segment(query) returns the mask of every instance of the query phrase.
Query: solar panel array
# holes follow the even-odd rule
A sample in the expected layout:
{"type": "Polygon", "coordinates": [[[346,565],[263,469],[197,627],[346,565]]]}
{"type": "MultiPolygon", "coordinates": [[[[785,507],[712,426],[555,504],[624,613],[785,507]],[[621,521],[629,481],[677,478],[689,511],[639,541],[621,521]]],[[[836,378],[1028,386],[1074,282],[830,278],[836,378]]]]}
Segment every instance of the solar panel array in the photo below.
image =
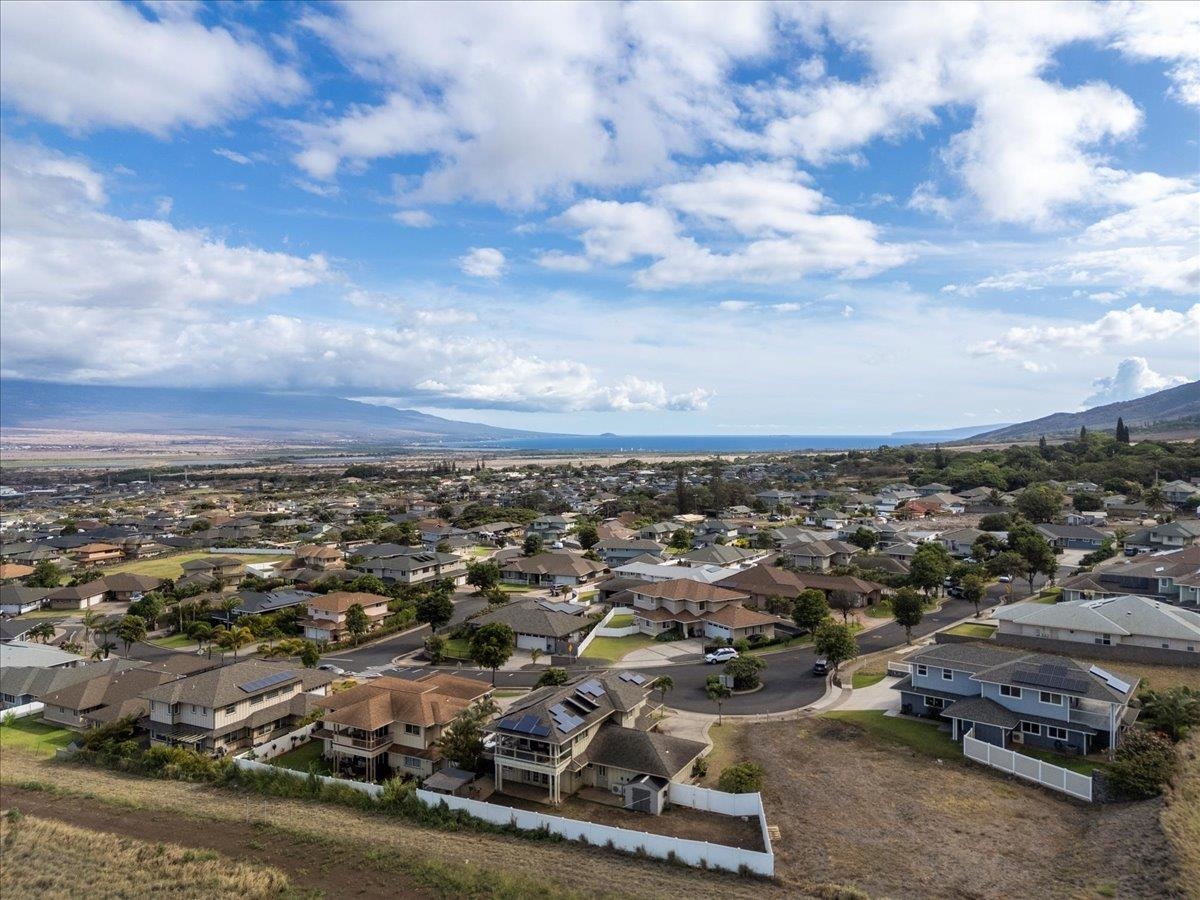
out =
{"type": "Polygon", "coordinates": [[[638,673],[625,671],[618,676],[621,680],[635,684],[640,685],[646,682],[647,677],[638,673]]]}
{"type": "Polygon", "coordinates": [[[564,734],[568,734],[584,724],[584,720],[574,715],[561,703],[549,707],[549,711],[554,721],[555,727],[564,734]]]}
{"type": "Polygon", "coordinates": [[[1076,693],[1085,693],[1088,686],[1086,682],[1055,671],[1061,669],[1064,674],[1068,670],[1064,667],[1058,666],[1049,666],[1037,671],[1031,670],[1018,670],[1013,673],[1013,680],[1019,683],[1045,688],[1076,693]],[[1043,671],[1048,668],[1052,671],[1043,671]]]}
{"type": "Polygon", "coordinates": [[[265,688],[278,684],[292,680],[295,676],[295,672],[289,670],[284,672],[275,673],[271,675],[238,685],[239,689],[246,693],[255,693],[265,688]]]}
{"type": "Polygon", "coordinates": [[[541,722],[538,716],[528,714],[521,716],[514,716],[504,719],[499,722],[500,727],[517,733],[534,735],[540,737],[550,736],[550,728],[541,722]]]}
{"type": "Polygon", "coordinates": [[[604,688],[598,680],[592,679],[581,684],[576,688],[577,692],[592,696],[597,698],[601,696],[605,693],[604,688]]]}

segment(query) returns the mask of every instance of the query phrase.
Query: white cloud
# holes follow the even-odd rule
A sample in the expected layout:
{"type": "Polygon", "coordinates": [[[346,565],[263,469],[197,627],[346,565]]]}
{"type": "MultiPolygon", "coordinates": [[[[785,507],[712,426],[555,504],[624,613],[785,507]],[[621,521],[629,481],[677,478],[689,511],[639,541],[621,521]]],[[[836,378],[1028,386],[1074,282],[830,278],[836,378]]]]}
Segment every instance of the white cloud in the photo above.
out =
{"type": "Polygon", "coordinates": [[[396,221],[409,227],[420,228],[425,228],[430,227],[435,224],[434,217],[424,210],[404,210],[393,213],[392,218],[396,221]]]}
{"type": "Polygon", "coordinates": [[[474,277],[492,279],[497,279],[503,274],[506,264],[506,257],[499,249],[485,247],[483,248],[471,248],[468,253],[458,259],[460,268],[465,274],[474,277]]]}
{"type": "Polygon", "coordinates": [[[1138,398],[1160,390],[1188,382],[1188,378],[1181,376],[1165,376],[1153,371],[1143,357],[1129,357],[1120,361],[1114,375],[1095,379],[1092,384],[1093,393],[1084,400],[1084,406],[1088,408],[1138,398]]]}
{"type": "Polygon", "coordinates": [[[212,153],[238,165],[250,165],[254,162],[249,156],[228,148],[215,148],[212,153]]]}
{"type": "Polygon", "coordinates": [[[7,101],[29,114],[76,132],[102,127],[132,128],[163,136],[179,126],[206,127],[240,116],[266,103],[291,101],[305,91],[305,81],[294,69],[276,63],[262,48],[219,27],[208,28],[189,17],[165,16],[156,21],[147,18],[134,6],[111,1],[72,4],[26,2],[0,4],[0,44],[4,62],[0,70],[0,87],[7,101]]]}
{"type": "Polygon", "coordinates": [[[1062,324],[1037,324],[1010,328],[998,338],[981,341],[970,348],[972,354],[1010,357],[1020,352],[1041,348],[1069,348],[1088,351],[1133,346],[1182,336],[1200,337],[1200,303],[1182,312],[1169,309],[1159,309],[1135,304],[1127,309],[1110,311],[1094,322],[1062,324]]]}
{"type": "Polygon", "coordinates": [[[718,308],[723,311],[732,312],[741,312],[753,308],[754,304],[748,301],[734,300],[726,300],[718,303],[718,308]]]}
{"type": "Polygon", "coordinates": [[[552,250],[538,256],[536,260],[538,265],[552,271],[577,273],[589,271],[592,267],[592,263],[584,256],[566,254],[557,250],[552,250]]]}
{"type": "Polygon", "coordinates": [[[1173,82],[1172,94],[1181,102],[1200,107],[1200,7],[1193,3],[1157,2],[1121,2],[1109,5],[1105,11],[1115,32],[1110,44],[1126,55],[1136,59],[1154,59],[1170,61],[1174,64],[1168,74],[1173,82]]]}

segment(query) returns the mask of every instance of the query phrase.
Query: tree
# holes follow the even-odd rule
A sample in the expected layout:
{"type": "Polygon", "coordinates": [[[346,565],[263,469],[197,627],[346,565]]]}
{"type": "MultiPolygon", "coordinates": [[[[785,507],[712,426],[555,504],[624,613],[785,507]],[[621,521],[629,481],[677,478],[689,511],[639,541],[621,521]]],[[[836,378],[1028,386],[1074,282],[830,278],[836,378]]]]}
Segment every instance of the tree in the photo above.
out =
{"type": "Polygon", "coordinates": [[[974,574],[967,574],[962,580],[960,584],[964,599],[974,604],[976,617],[979,616],[980,603],[985,595],[986,588],[984,580],[978,575],[974,574]]]}
{"type": "Polygon", "coordinates": [[[437,666],[443,662],[445,655],[446,641],[445,637],[435,634],[431,634],[425,641],[425,649],[431,665],[437,666]]]}
{"type": "Polygon", "coordinates": [[[542,552],[544,544],[542,537],[539,534],[531,533],[524,538],[523,545],[523,554],[528,557],[542,552]]]}
{"type": "Polygon", "coordinates": [[[725,673],[734,679],[734,688],[738,690],[751,690],[759,686],[761,682],[760,672],[766,668],[766,664],[760,657],[743,654],[727,662],[724,669],[725,673]]]}
{"type": "Polygon", "coordinates": [[[718,725],[723,724],[723,716],[722,709],[724,700],[730,697],[732,692],[721,680],[719,675],[709,675],[706,680],[706,693],[709,699],[716,703],[718,711],[718,725]]]}
{"type": "Polygon", "coordinates": [[[1058,564],[1053,550],[1043,536],[1028,522],[1018,521],[1010,528],[1008,536],[1008,550],[1016,554],[1021,560],[1019,572],[1028,580],[1030,593],[1034,592],[1034,581],[1040,573],[1051,579],[1056,573],[1058,564]]]}
{"type": "Polygon", "coordinates": [[[1039,454],[1044,459],[1049,459],[1049,451],[1045,435],[1041,435],[1038,442],[1039,454]]]}
{"type": "Polygon", "coordinates": [[[1016,500],[1016,507],[1026,518],[1035,523],[1043,523],[1052,521],[1061,512],[1064,498],[1061,490],[1048,484],[1038,484],[1027,487],[1016,500]]]}
{"type": "Polygon", "coordinates": [[[141,641],[147,636],[147,626],[145,620],[139,616],[130,614],[123,617],[116,629],[116,634],[124,645],[127,657],[133,644],[141,641]]]}
{"type": "Polygon", "coordinates": [[[1072,497],[1072,506],[1076,511],[1081,512],[1099,510],[1103,509],[1104,504],[1102,498],[1092,493],[1081,492],[1076,494],[1072,497]]]}
{"type": "Polygon", "coordinates": [[[536,687],[555,686],[565,684],[569,679],[569,674],[565,668],[551,666],[544,670],[536,683],[536,687]]]}
{"type": "Polygon", "coordinates": [[[320,658],[320,653],[316,643],[310,640],[305,640],[303,646],[299,654],[299,658],[303,666],[307,668],[315,668],[319,662],[320,658]]]}
{"type": "Polygon", "coordinates": [[[60,644],[60,649],[65,652],[80,655],[84,649],[81,643],[74,641],[65,641],[60,644]]]}
{"type": "Polygon", "coordinates": [[[1128,428],[1123,421],[1123,417],[1118,417],[1115,432],[1115,438],[1118,443],[1125,444],[1130,444],[1130,433],[1128,428]]]}
{"type": "Polygon", "coordinates": [[[660,698],[660,705],[665,705],[665,697],[668,692],[674,689],[675,685],[673,679],[669,676],[664,675],[657,678],[653,684],[654,689],[658,690],[660,698]]]}
{"type": "Polygon", "coordinates": [[[1002,532],[1007,530],[1010,524],[1010,519],[1007,513],[990,513],[981,517],[979,525],[979,529],[986,532],[1002,532]]]}
{"type": "Polygon", "coordinates": [[[832,665],[835,676],[841,664],[857,657],[859,652],[856,640],[849,626],[831,621],[828,621],[819,626],[814,636],[814,649],[817,654],[825,658],[832,665]]]}
{"type": "Polygon", "coordinates": [[[872,549],[877,543],[877,535],[871,530],[864,527],[859,527],[856,531],[847,538],[848,542],[868,551],[872,549]]]}
{"type": "Polygon", "coordinates": [[[224,650],[232,650],[235,660],[241,647],[253,642],[254,636],[248,628],[241,626],[227,628],[220,626],[214,632],[215,643],[224,650]]]}
{"type": "Polygon", "coordinates": [[[241,607],[241,600],[238,596],[234,595],[222,599],[220,603],[220,608],[224,614],[223,617],[227,622],[232,622],[234,612],[241,607]]]}
{"type": "Polygon", "coordinates": [[[764,607],[767,612],[773,615],[782,617],[790,614],[793,607],[793,602],[782,596],[770,596],[765,599],[764,607]]]}
{"type": "Polygon", "coordinates": [[[444,757],[457,767],[472,772],[478,768],[484,750],[483,727],[486,723],[499,709],[492,697],[486,697],[459,712],[443,732],[438,744],[444,757]]]}
{"type": "Polygon", "coordinates": [[[1158,795],[1163,784],[1170,780],[1179,764],[1175,748],[1168,738],[1156,732],[1135,728],[1126,732],[1115,754],[1115,758],[1107,773],[1107,779],[1118,792],[1125,796],[1138,799],[1158,795]]]}
{"type": "Polygon", "coordinates": [[[96,645],[90,657],[94,660],[108,659],[111,653],[117,646],[112,642],[104,639],[96,645]]]}
{"type": "Polygon", "coordinates": [[[819,625],[829,617],[830,609],[824,595],[821,591],[809,588],[799,594],[794,603],[792,613],[793,620],[798,627],[810,634],[814,633],[819,625]]]}
{"type": "Polygon", "coordinates": [[[1166,691],[1147,690],[1140,697],[1142,704],[1142,721],[1146,722],[1176,743],[1186,737],[1191,726],[1200,724],[1200,689],[1195,689],[1185,686],[1179,686],[1166,691]]]}
{"type": "Polygon", "coordinates": [[[346,610],[346,627],[356,645],[367,632],[371,623],[364,607],[359,603],[354,603],[346,610]]]}
{"type": "Polygon", "coordinates": [[[581,526],[577,529],[576,535],[581,547],[586,550],[594,546],[599,540],[599,535],[595,525],[589,523],[581,526]]]}
{"type": "Polygon", "coordinates": [[[482,668],[490,668],[492,672],[492,682],[494,686],[496,670],[507,662],[515,649],[515,633],[507,624],[495,622],[480,627],[472,636],[469,643],[469,651],[471,659],[482,668]]]}
{"type": "Polygon", "coordinates": [[[928,596],[931,590],[939,588],[952,567],[953,561],[945,547],[938,543],[930,541],[919,545],[910,562],[909,580],[911,585],[921,589],[928,596]]]}
{"type": "Polygon", "coordinates": [[[500,566],[492,560],[468,563],[467,568],[466,583],[477,588],[479,593],[483,593],[491,588],[499,585],[501,578],[500,566]]]}
{"type": "Polygon", "coordinates": [[[677,514],[681,515],[690,512],[690,495],[685,482],[686,465],[681,463],[676,466],[676,485],[675,490],[676,508],[677,514]]]}
{"type": "Polygon", "coordinates": [[[49,622],[41,622],[29,629],[28,633],[30,637],[45,644],[55,636],[55,625],[49,622]]]}
{"type": "Polygon", "coordinates": [[[923,599],[917,591],[911,588],[900,588],[892,599],[892,608],[896,622],[905,628],[906,636],[906,644],[911,644],[911,629],[920,624],[923,617],[923,599]]]}
{"type": "Polygon", "coordinates": [[[84,629],[84,641],[90,641],[92,632],[103,619],[103,615],[99,612],[95,610],[86,610],[80,619],[84,629]]]}
{"type": "Polygon", "coordinates": [[[209,644],[209,653],[211,657],[211,643],[213,636],[213,630],[212,626],[204,622],[193,622],[188,627],[186,633],[191,639],[196,640],[202,650],[206,642],[209,644]]]}
{"type": "Polygon", "coordinates": [[[485,598],[490,606],[494,606],[508,602],[508,596],[499,585],[488,588],[484,593],[485,598]]]}
{"type": "Polygon", "coordinates": [[[454,606],[452,599],[439,593],[430,592],[420,596],[416,602],[416,614],[418,621],[428,623],[432,631],[436,631],[446,625],[453,618],[454,606]]]}
{"type": "Polygon", "coordinates": [[[693,533],[685,528],[680,528],[675,530],[672,534],[669,545],[672,549],[684,551],[690,549],[693,541],[693,533]]]}
{"type": "Polygon", "coordinates": [[[745,761],[728,767],[721,772],[718,781],[718,789],[723,792],[736,794],[755,793],[762,790],[765,771],[760,765],[752,762],[745,761]]]}
{"type": "Polygon", "coordinates": [[[831,608],[839,611],[843,618],[844,623],[848,622],[849,612],[855,608],[857,600],[856,595],[848,591],[839,589],[831,591],[828,598],[828,603],[831,608]]]}
{"type": "Polygon", "coordinates": [[[48,560],[43,560],[36,563],[33,571],[25,580],[26,586],[49,588],[58,587],[62,579],[62,572],[55,564],[48,560]]]}
{"type": "Polygon", "coordinates": [[[1156,483],[1144,491],[1142,495],[1142,500],[1148,508],[1153,512],[1162,509],[1165,505],[1165,498],[1160,486],[1156,483]]]}
{"type": "Polygon", "coordinates": [[[1078,439],[1078,443],[1086,445],[1088,438],[1088,434],[1086,426],[1081,426],[1078,439]]]}

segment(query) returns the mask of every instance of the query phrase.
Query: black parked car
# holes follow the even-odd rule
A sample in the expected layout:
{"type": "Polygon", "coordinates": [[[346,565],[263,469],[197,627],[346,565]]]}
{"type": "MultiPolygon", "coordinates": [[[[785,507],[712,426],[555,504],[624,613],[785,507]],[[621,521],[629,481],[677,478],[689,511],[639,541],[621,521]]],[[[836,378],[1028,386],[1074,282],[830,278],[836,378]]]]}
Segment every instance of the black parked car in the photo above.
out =
{"type": "Polygon", "coordinates": [[[814,676],[826,676],[829,672],[828,660],[822,657],[816,659],[812,668],[812,672],[814,676]]]}

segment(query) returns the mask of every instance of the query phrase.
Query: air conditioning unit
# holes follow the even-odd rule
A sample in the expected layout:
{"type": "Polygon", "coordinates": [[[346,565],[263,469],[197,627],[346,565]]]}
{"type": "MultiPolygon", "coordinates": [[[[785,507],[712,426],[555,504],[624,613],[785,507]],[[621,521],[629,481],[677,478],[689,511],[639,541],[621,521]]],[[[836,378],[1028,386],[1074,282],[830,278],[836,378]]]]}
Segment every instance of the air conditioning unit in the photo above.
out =
{"type": "Polygon", "coordinates": [[[620,797],[623,793],[623,785],[619,784],[615,784],[610,787],[611,793],[620,797]]]}
{"type": "Polygon", "coordinates": [[[1023,732],[1018,731],[1014,731],[1011,736],[1012,742],[1016,744],[1023,744],[1024,740],[1023,732]]]}

